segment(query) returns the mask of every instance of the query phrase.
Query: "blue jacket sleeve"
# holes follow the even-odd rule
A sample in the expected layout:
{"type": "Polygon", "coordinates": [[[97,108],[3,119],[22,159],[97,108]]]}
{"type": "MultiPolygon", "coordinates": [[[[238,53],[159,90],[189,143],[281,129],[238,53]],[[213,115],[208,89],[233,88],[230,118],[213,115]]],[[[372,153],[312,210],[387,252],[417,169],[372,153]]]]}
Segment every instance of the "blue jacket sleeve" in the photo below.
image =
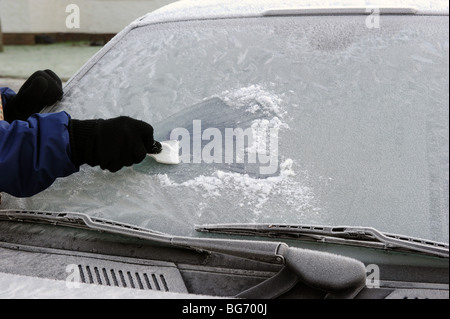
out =
{"type": "Polygon", "coordinates": [[[80,169],[72,163],[70,156],[70,148],[68,128],[70,117],[66,112],[59,113],[39,114],[32,115],[27,121],[14,121],[10,124],[5,121],[0,121],[0,192],[5,192],[17,197],[30,197],[46,189],[59,177],[69,176],[80,169]]]}
{"type": "Polygon", "coordinates": [[[4,87],[0,87],[0,90],[2,101],[3,106],[5,106],[8,100],[16,95],[16,93],[12,90],[10,88],[4,87]]]}

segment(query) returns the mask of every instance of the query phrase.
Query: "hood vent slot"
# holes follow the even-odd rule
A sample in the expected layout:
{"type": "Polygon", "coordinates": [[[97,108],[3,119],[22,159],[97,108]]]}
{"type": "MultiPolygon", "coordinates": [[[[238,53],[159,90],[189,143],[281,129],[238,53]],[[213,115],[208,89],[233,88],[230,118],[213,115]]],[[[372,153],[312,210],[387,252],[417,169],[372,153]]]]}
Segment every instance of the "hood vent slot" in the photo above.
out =
{"type": "Polygon", "coordinates": [[[149,266],[124,264],[112,262],[108,262],[102,265],[88,263],[90,264],[78,263],[79,278],[81,283],[92,284],[115,287],[157,291],[168,292],[188,292],[177,268],[165,267],[149,266]]]}

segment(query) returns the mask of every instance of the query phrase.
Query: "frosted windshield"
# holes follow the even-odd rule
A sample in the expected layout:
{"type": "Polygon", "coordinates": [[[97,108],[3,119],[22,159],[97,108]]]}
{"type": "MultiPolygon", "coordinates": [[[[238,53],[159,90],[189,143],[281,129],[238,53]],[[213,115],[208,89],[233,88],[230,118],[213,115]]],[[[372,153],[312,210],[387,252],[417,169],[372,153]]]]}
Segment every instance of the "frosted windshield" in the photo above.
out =
{"type": "Polygon", "coordinates": [[[112,48],[78,81],[70,86],[57,110],[65,110],[75,118],[109,118],[125,114],[154,124],[156,137],[161,140],[175,137],[192,143],[183,145],[184,162],[176,166],[163,166],[150,159],[114,174],[83,166],[80,173],[58,181],[48,190],[30,199],[17,201],[21,207],[55,211],[75,211],[137,225],[172,234],[194,235],[194,225],[208,223],[272,223],[371,226],[383,231],[448,242],[448,167],[449,67],[448,17],[382,16],[380,28],[367,28],[364,17],[353,16],[341,17],[283,17],[201,21],[157,24],[134,29],[112,48]],[[244,139],[236,146],[240,137],[236,129],[262,133],[250,141],[244,139]],[[232,129],[235,135],[225,136],[232,129]],[[248,160],[256,154],[256,160],[248,160]]]}

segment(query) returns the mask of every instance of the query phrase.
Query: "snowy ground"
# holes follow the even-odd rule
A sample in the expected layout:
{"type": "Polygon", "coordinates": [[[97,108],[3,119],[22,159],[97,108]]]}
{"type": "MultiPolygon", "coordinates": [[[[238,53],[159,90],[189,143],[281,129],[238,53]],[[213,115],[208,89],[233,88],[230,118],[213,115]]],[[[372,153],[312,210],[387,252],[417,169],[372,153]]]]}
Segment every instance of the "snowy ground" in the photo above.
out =
{"type": "Polygon", "coordinates": [[[18,90],[25,79],[37,70],[46,69],[51,69],[61,77],[65,81],[69,79],[80,67],[102,47],[94,46],[89,46],[82,43],[61,43],[63,44],[23,46],[4,46],[5,51],[0,54],[0,87],[7,86],[13,89],[18,90]]]}
{"type": "Polygon", "coordinates": [[[12,89],[16,92],[18,92],[18,91],[24,82],[24,79],[8,78],[0,78],[0,87],[8,87],[12,89]]]}

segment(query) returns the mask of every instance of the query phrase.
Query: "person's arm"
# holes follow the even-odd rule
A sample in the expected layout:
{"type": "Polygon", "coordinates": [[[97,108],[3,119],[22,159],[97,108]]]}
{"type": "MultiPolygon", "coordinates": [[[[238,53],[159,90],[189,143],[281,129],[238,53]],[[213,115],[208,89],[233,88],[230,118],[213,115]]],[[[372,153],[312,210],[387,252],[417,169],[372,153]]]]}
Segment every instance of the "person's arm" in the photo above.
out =
{"type": "Polygon", "coordinates": [[[145,122],[124,116],[112,119],[78,120],[71,119],[66,112],[45,114],[35,114],[26,121],[15,120],[10,124],[5,121],[0,121],[0,192],[5,192],[17,197],[30,197],[48,188],[57,178],[67,176],[78,171],[80,166],[84,164],[115,172],[126,166],[130,166],[142,161],[148,153],[156,154],[161,152],[161,144],[153,139],[153,127],[145,122]]]}
{"type": "Polygon", "coordinates": [[[58,177],[64,177],[78,171],[80,167],[72,163],[68,126],[69,126],[70,116],[64,112],[47,114],[35,114],[26,121],[15,120],[10,124],[5,121],[0,121],[0,192],[5,192],[16,197],[29,197],[38,193],[49,187],[58,177]]]}
{"type": "Polygon", "coordinates": [[[10,123],[16,120],[26,120],[32,115],[41,111],[44,107],[52,105],[63,97],[63,92],[61,79],[51,70],[44,70],[42,71],[37,71],[30,76],[21,87],[17,94],[9,88],[0,88],[2,96],[4,112],[4,120],[10,123]]]}
{"type": "Polygon", "coordinates": [[[0,92],[3,104],[4,105],[6,105],[7,101],[16,96],[16,93],[11,89],[7,87],[0,87],[0,92]]]}
{"type": "Polygon", "coordinates": [[[30,197],[42,191],[48,187],[59,177],[65,177],[79,170],[80,165],[86,164],[114,172],[142,161],[148,153],[156,154],[161,152],[161,144],[153,139],[153,128],[150,124],[124,116],[105,120],[101,119],[89,120],[72,120],[68,114],[64,112],[49,114],[37,114],[43,107],[51,105],[61,98],[63,93],[60,79],[55,73],[49,70],[36,72],[26,81],[17,94],[6,88],[1,88],[5,120],[0,122],[0,192],[6,192],[17,197],[30,197]]]}

